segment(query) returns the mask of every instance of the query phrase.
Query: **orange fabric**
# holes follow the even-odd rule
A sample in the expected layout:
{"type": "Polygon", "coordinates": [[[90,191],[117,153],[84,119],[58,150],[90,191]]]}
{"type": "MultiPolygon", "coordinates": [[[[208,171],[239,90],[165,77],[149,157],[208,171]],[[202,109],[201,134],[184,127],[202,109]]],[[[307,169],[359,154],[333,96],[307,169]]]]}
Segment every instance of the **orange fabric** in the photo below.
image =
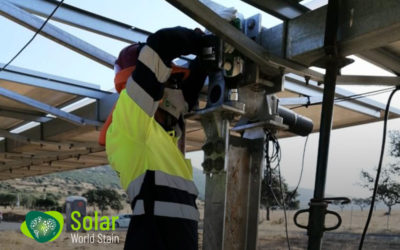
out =
{"type": "Polygon", "coordinates": [[[183,73],[184,76],[183,76],[182,80],[186,80],[189,76],[190,74],[190,70],[187,68],[177,66],[174,64],[172,64],[172,69],[171,74],[176,74],[183,73]]]}
{"type": "Polygon", "coordinates": [[[135,68],[135,66],[131,66],[120,71],[116,74],[114,80],[115,88],[119,94],[123,89],[125,89],[126,83],[128,79],[131,75],[135,68]]]}

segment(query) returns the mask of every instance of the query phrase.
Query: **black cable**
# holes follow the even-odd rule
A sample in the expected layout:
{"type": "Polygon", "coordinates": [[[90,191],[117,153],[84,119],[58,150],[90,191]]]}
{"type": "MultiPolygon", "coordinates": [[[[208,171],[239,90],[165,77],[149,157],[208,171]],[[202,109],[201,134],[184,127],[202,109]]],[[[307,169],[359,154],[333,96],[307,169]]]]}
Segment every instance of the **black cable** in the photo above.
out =
{"type": "Polygon", "coordinates": [[[362,250],[363,245],[364,241],[372,215],[375,202],[378,185],[380,175],[381,171],[384,153],[386,139],[387,125],[389,113],[390,104],[393,96],[394,96],[395,92],[399,90],[400,86],[397,86],[391,93],[388,99],[388,100],[385,111],[384,120],[383,135],[381,149],[380,157],[376,176],[375,180],[373,193],[369,212],[367,219],[361,238],[359,246],[359,250],[362,250]]]}
{"type": "Polygon", "coordinates": [[[267,183],[274,198],[276,202],[279,207],[283,208],[284,214],[285,229],[286,239],[287,245],[289,250],[291,249],[290,244],[288,232],[287,214],[286,209],[285,195],[283,191],[281,172],[280,171],[281,152],[279,143],[277,139],[270,131],[266,130],[265,132],[266,136],[266,146],[265,153],[266,151],[267,175],[267,183]],[[272,185],[272,170],[278,168],[279,187],[282,199],[282,204],[278,199],[273,190],[272,185]],[[269,154],[269,142],[272,142],[273,146],[272,155],[269,154]],[[273,168],[271,168],[271,163],[276,162],[276,166],[273,168]]]}
{"type": "Polygon", "coordinates": [[[51,18],[59,7],[61,6],[64,1],[65,0],[61,0],[58,4],[50,14],[40,27],[35,33],[32,37],[18,52],[13,58],[0,69],[0,72],[4,70],[25,50],[25,48],[29,46],[29,45],[42,30],[47,23],[51,18]]]}
{"type": "Polygon", "coordinates": [[[302,179],[304,167],[305,158],[305,154],[309,137],[310,136],[307,136],[304,144],[302,157],[302,161],[301,170],[298,182],[296,186],[289,196],[290,197],[286,200],[290,201],[293,197],[297,191],[302,179]]]}
{"type": "Polygon", "coordinates": [[[370,96],[381,94],[391,91],[395,89],[394,87],[391,87],[383,89],[367,92],[361,93],[360,94],[356,94],[348,96],[341,97],[337,98],[337,102],[339,102],[351,100],[355,100],[370,96]]]}
{"type": "Polygon", "coordinates": [[[282,197],[282,199],[284,214],[285,232],[286,236],[286,240],[288,248],[288,250],[290,250],[291,249],[290,244],[288,232],[287,214],[286,209],[286,204],[283,189],[282,185],[282,181],[280,169],[280,165],[277,166],[279,166],[278,169],[279,182],[281,195],[282,197]]]}
{"type": "MultiPolygon", "coordinates": [[[[348,96],[340,97],[335,98],[335,103],[337,103],[345,101],[355,100],[363,98],[370,96],[381,94],[391,91],[395,88],[393,87],[389,87],[391,88],[387,88],[373,91],[356,94],[348,96]]],[[[298,109],[298,108],[312,106],[316,105],[320,105],[322,104],[322,100],[321,102],[309,103],[301,105],[300,105],[290,108],[291,110],[298,109]]]]}

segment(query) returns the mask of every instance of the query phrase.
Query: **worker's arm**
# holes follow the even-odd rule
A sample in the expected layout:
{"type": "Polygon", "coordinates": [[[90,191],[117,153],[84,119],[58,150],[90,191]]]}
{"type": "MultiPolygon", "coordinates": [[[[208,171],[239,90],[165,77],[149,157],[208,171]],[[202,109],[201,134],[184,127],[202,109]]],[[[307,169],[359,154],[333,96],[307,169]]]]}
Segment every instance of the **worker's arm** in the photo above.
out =
{"type": "Polygon", "coordinates": [[[190,73],[189,77],[185,80],[181,87],[183,94],[185,99],[188,104],[189,111],[190,111],[197,105],[200,92],[203,87],[205,80],[207,76],[207,71],[203,61],[198,57],[194,60],[194,61],[190,62],[189,69],[190,69],[190,73]]]}
{"type": "Polygon", "coordinates": [[[182,55],[193,54],[199,54],[203,46],[204,41],[202,34],[193,30],[181,27],[161,29],[148,37],[147,44],[142,47],[140,51],[136,68],[132,75],[131,82],[127,88],[128,93],[134,100],[149,116],[153,116],[158,106],[158,102],[163,96],[164,84],[168,79],[171,73],[171,61],[176,58],[182,55]]]}

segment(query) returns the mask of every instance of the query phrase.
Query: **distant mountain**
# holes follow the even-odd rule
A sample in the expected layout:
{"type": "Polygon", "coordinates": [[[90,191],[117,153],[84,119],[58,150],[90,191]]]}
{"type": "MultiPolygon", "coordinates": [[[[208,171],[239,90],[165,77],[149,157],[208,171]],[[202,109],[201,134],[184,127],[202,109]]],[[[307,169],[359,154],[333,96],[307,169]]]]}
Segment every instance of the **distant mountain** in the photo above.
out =
{"type": "MultiPolygon", "coordinates": [[[[89,168],[71,171],[65,172],[55,173],[45,176],[48,178],[58,178],[66,180],[70,180],[72,182],[89,183],[97,187],[105,187],[107,186],[115,188],[121,188],[119,179],[117,175],[113,169],[109,166],[103,166],[99,167],[89,168]]],[[[202,170],[193,166],[193,175],[194,181],[199,191],[199,199],[204,200],[205,194],[205,176],[202,170]]]]}
{"type": "Polygon", "coordinates": [[[69,180],[73,182],[85,183],[89,183],[96,187],[103,187],[121,188],[119,179],[115,171],[109,166],[103,166],[99,167],[88,168],[70,171],[50,174],[45,176],[48,178],[58,178],[66,180],[69,180]]]}
{"type": "MultiPolygon", "coordinates": [[[[29,177],[28,179],[36,180],[37,179],[49,180],[58,178],[64,180],[72,185],[87,183],[91,184],[95,187],[99,188],[104,187],[110,187],[119,189],[121,188],[119,179],[114,170],[109,166],[103,166],[99,167],[89,168],[65,172],[55,173],[43,176],[33,177],[29,177]]],[[[199,192],[198,198],[201,200],[205,200],[205,175],[202,169],[193,166],[193,178],[199,192]]],[[[298,188],[299,195],[297,198],[300,202],[300,209],[308,208],[310,199],[313,197],[313,190],[305,188],[298,188]]],[[[377,209],[386,209],[385,205],[381,201],[377,205],[377,209]]],[[[338,210],[341,208],[330,204],[329,208],[334,210],[338,210]]],[[[351,209],[351,206],[347,205],[344,209],[346,210],[351,209]]],[[[335,197],[335,195],[326,194],[326,197],[335,197]]],[[[395,206],[394,209],[398,209],[399,206],[395,206]]],[[[293,190],[292,186],[289,190],[293,190]]]]}

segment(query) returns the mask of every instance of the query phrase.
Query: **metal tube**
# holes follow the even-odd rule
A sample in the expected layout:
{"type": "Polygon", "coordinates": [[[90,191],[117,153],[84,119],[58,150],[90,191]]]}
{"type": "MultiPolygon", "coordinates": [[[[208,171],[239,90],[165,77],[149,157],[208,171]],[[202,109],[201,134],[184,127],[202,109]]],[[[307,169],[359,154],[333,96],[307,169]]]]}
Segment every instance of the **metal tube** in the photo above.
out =
{"type": "Polygon", "coordinates": [[[315,184],[314,197],[316,199],[324,199],[325,184],[326,178],[329,149],[330,136],[332,127],[333,113],[334,102],[336,81],[337,69],[338,69],[337,64],[332,62],[327,69],[325,79],[323,101],[321,115],[321,121],[319,143],[317,163],[317,168],[315,184]]]}
{"type": "Polygon", "coordinates": [[[324,44],[326,55],[323,62],[326,67],[326,73],[324,79],[323,104],[322,104],[319,142],[316,174],[314,194],[314,198],[310,201],[308,232],[308,250],[321,250],[323,234],[325,230],[325,217],[327,210],[327,202],[323,200],[324,198],[329,150],[330,137],[332,126],[335,91],[337,75],[340,68],[339,63],[340,58],[338,54],[336,43],[338,26],[338,18],[341,0],[329,0],[326,21],[325,39],[324,44]]]}
{"type": "Polygon", "coordinates": [[[308,226],[308,236],[309,234],[308,247],[309,250],[317,250],[321,249],[322,240],[325,224],[325,214],[327,206],[326,202],[323,201],[324,196],[326,179],[328,158],[329,150],[330,136],[332,125],[333,111],[335,90],[337,69],[337,63],[330,63],[332,64],[327,68],[327,72],[325,78],[324,94],[321,115],[321,122],[319,142],[316,174],[314,194],[314,198],[310,203],[310,210],[308,226]]]}

